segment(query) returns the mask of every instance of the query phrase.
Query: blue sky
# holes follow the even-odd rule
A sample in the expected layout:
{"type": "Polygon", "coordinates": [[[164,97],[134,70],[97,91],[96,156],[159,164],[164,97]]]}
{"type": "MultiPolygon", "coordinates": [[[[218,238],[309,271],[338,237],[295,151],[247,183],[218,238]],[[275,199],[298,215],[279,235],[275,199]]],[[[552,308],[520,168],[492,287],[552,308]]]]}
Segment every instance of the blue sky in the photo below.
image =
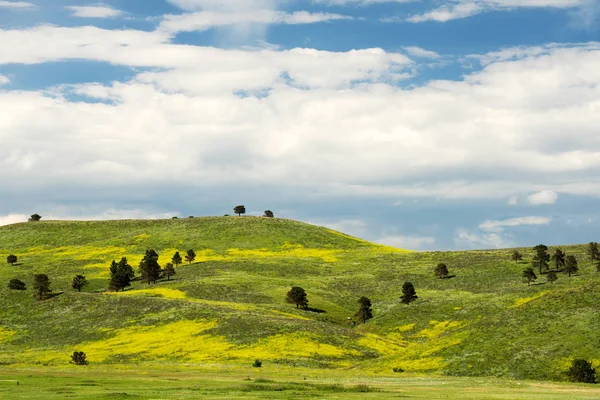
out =
{"type": "Polygon", "coordinates": [[[102,2],[33,0],[29,1],[0,1],[0,143],[5,153],[0,165],[0,224],[19,222],[35,212],[49,219],[160,218],[226,214],[237,204],[243,204],[255,216],[270,208],[278,216],[324,225],[374,241],[411,249],[440,250],[578,243],[600,240],[600,2],[596,0],[287,0],[115,0],[102,2]]]}

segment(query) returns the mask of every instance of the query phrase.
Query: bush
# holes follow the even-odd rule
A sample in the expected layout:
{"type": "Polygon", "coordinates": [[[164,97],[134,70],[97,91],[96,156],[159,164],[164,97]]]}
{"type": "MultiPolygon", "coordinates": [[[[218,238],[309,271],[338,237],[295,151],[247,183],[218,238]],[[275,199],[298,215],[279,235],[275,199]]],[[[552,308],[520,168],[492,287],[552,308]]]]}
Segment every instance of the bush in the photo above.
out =
{"type": "Polygon", "coordinates": [[[405,371],[402,368],[398,367],[394,367],[393,370],[393,372],[400,373],[405,371]]]}
{"type": "Polygon", "coordinates": [[[26,290],[26,284],[18,279],[11,279],[8,285],[8,288],[14,290],[26,290]]]}
{"type": "Polygon", "coordinates": [[[71,363],[78,365],[87,365],[88,363],[86,358],[86,354],[83,352],[74,351],[72,355],[71,356],[71,363]]]}
{"type": "Polygon", "coordinates": [[[575,382],[588,383],[596,383],[595,374],[595,370],[590,362],[586,360],[582,359],[574,359],[571,366],[567,373],[567,375],[571,381],[575,382]]]}
{"type": "Polygon", "coordinates": [[[262,361],[258,359],[256,359],[253,364],[252,366],[258,368],[262,367],[262,361]]]}

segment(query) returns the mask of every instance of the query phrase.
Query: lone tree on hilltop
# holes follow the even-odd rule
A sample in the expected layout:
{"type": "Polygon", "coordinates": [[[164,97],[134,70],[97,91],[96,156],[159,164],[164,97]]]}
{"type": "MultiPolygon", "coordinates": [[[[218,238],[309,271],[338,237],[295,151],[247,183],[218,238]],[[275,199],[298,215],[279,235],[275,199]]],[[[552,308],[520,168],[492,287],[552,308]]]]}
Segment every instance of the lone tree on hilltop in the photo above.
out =
{"type": "Polygon", "coordinates": [[[523,258],[523,256],[519,251],[515,250],[512,255],[512,260],[516,262],[521,261],[523,258]]]}
{"type": "Polygon", "coordinates": [[[80,293],[82,288],[88,285],[88,281],[86,280],[85,276],[81,275],[77,275],[73,278],[72,283],[72,288],[78,290],[80,293]]]}
{"type": "Polygon", "coordinates": [[[167,263],[165,266],[164,270],[163,272],[165,277],[166,275],[168,281],[169,279],[170,281],[170,277],[176,275],[176,272],[174,268],[172,263],[167,263]]]}
{"type": "Polygon", "coordinates": [[[118,264],[113,260],[111,264],[110,271],[110,280],[109,287],[116,291],[123,290],[127,287],[131,285],[131,280],[135,277],[134,273],[133,268],[129,265],[126,257],[122,257],[118,264]]]}
{"type": "Polygon", "coordinates": [[[172,265],[173,263],[176,267],[177,266],[183,262],[182,258],[179,252],[177,250],[173,256],[171,262],[172,260],[172,265]]]}
{"type": "Polygon", "coordinates": [[[154,249],[149,249],[140,263],[139,267],[139,271],[143,280],[149,284],[154,283],[160,278],[161,268],[158,262],[159,256],[154,249]]]}
{"type": "Polygon", "coordinates": [[[565,259],[566,255],[562,250],[557,248],[551,258],[555,265],[556,269],[556,271],[560,271],[561,268],[564,267],[565,263],[565,259]]]}
{"type": "Polygon", "coordinates": [[[239,205],[235,207],[234,208],[234,213],[238,214],[238,216],[241,216],[241,214],[245,214],[246,212],[245,206],[243,205],[239,205]]]}
{"type": "Polygon", "coordinates": [[[358,319],[364,323],[368,320],[373,318],[372,304],[369,298],[362,296],[358,301],[359,305],[359,309],[357,313],[355,315],[358,319]]]}
{"type": "Polygon", "coordinates": [[[522,276],[527,282],[527,283],[529,287],[530,283],[538,279],[537,278],[537,277],[533,269],[534,268],[528,267],[523,271],[522,276]]]}
{"type": "Polygon", "coordinates": [[[572,255],[568,255],[566,258],[565,263],[565,272],[567,272],[569,277],[573,274],[577,273],[578,271],[578,263],[576,258],[572,255]]]}
{"type": "Polygon", "coordinates": [[[548,247],[542,244],[533,247],[536,254],[533,258],[532,263],[533,266],[538,268],[540,274],[549,267],[548,262],[550,259],[550,255],[547,253],[548,247]]]}
{"type": "Polygon", "coordinates": [[[448,277],[449,275],[449,273],[447,265],[443,263],[439,263],[436,267],[434,271],[435,276],[439,277],[440,279],[444,279],[448,277]]]}
{"type": "Polygon", "coordinates": [[[274,218],[274,213],[270,210],[265,210],[264,213],[264,217],[273,218],[274,218]]]}
{"type": "Polygon", "coordinates": [[[16,279],[12,279],[9,281],[8,288],[12,290],[26,290],[26,284],[20,280],[15,278],[16,279]]]}
{"type": "Polygon", "coordinates": [[[187,260],[190,265],[195,259],[196,257],[195,251],[191,249],[187,251],[187,255],[185,256],[186,262],[187,260]]]}
{"type": "Polygon", "coordinates": [[[18,257],[15,255],[9,255],[7,258],[7,263],[12,264],[10,265],[14,266],[14,264],[18,262],[18,257]]]}
{"type": "Polygon", "coordinates": [[[71,356],[71,363],[75,364],[76,365],[86,365],[88,364],[86,355],[84,352],[74,351],[72,355],[71,356]]]}
{"type": "Polygon", "coordinates": [[[589,383],[596,383],[596,372],[591,363],[584,359],[575,359],[567,372],[567,375],[570,380],[574,382],[589,383]]]}
{"type": "Polygon", "coordinates": [[[557,275],[556,271],[549,271],[546,276],[547,281],[552,284],[554,282],[558,279],[558,275],[557,275]]]}
{"type": "Polygon", "coordinates": [[[296,307],[308,308],[308,304],[307,295],[304,289],[300,287],[292,287],[290,291],[287,294],[286,298],[286,302],[296,304],[296,307]]]}
{"type": "Polygon", "coordinates": [[[402,287],[402,294],[401,299],[400,297],[402,303],[407,305],[416,300],[418,297],[415,290],[414,285],[410,282],[405,282],[402,287]]]}
{"type": "Polygon", "coordinates": [[[48,293],[53,292],[50,288],[51,283],[48,276],[45,274],[35,274],[34,277],[33,287],[35,295],[37,296],[38,300],[42,300],[46,295],[48,293]]]}
{"type": "Polygon", "coordinates": [[[594,263],[594,261],[600,261],[600,251],[599,244],[596,242],[590,242],[588,246],[587,252],[589,256],[592,263],[594,263]]]}
{"type": "Polygon", "coordinates": [[[38,214],[32,214],[28,220],[28,222],[37,222],[41,220],[41,218],[43,217],[38,214]]]}

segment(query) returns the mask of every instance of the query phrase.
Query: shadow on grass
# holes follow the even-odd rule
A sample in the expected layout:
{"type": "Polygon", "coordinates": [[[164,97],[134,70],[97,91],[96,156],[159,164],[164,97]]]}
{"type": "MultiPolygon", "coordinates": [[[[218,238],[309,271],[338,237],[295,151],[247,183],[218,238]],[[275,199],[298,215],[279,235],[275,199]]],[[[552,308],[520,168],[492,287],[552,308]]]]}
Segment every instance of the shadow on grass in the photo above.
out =
{"type": "Polygon", "coordinates": [[[315,308],[308,307],[303,310],[316,313],[328,313],[324,310],[315,308]]]}
{"type": "Polygon", "coordinates": [[[47,300],[48,300],[63,294],[66,292],[62,291],[61,292],[57,292],[48,294],[43,298],[47,300]]]}

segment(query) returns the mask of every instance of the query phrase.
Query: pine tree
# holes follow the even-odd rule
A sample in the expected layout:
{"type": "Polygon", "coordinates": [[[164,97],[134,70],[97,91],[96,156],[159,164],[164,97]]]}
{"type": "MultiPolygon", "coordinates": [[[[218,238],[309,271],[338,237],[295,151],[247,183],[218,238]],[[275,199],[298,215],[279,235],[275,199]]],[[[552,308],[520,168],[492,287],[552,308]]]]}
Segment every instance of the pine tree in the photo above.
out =
{"type": "Polygon", "coordinates": [[[296,307],[308,308],[308,304],[307,295],[304,289],[300,287],[292,287],[290,291],[286,294],[286,302],[296,304],[296,307]]]}
{"type": "Polygon", "coordinates": [[[449,273],[447,265],[443,263],[439,263],[436,267],[434,271],[435,276],[439,277],[440,279],[444,279],[448,277],[449,273]]]}
{"type": "Polygon", "coordinates": [[[53,291],[49,288],[51,283],[48,276],[45,274],[35,274],[34,279],[33,288],[38,300],[42,300],[48,292],[49,293],[53,291]]]}
{"type": "Polygon", "coordinates": [[[159,255],[157,254],[155,250],[151,249],[146,251],[146,253],[139,265],[139,271],[143,280],[145,280],[148,284],[155,283],[160,278],[161,268],[158,262],[159,255]]]}
{"type": "Polygon", "coordinates": [[[241,216],[241,214],[245,214],[246,212],[245,206],[243,205],[239,205],[235,207],[234,208],[234,213],[238,214],[238,216],[241,216]]]}
{"type": "Polygon", "coordinates": [[[401,302],[404,304],[409,304],[417,299],[418,297],[416,294],[415,288],[411,282],[406,282],[403,284],[402,291],[401,302]]]}
{"type": "Polygon", "coordinates": [[[533,247],[536,254],[533,258],[532,263],[533,266],[539,268],[539,273],[542,274],[544,270],[548,269],[549,265],[547,264],[550,259],[550,255],[547,253],[548,247],[542,244],[533,247]]]}
{"type": "Polygon", "coordinates": [[[190,250],[187,251],[187,255],[185,256],[186,260],[190,264],[195,260],[196,256],[195,251],[190,249],[190,250]]]}
{"type": "Polygon", "coordinates": [[[165,266],[164,270],[163,272],[165,277],[166,275],[168,281],[169,279],[170,281],[170,277],[176,275],[176,272],[174,268],[172,263],[167,263],[165,266]]]}
{"type": "Polygon", "coordinates": [[[77,275],[73,278],[72,283],[72,288],[78,290],[80,293],[82,288],[88,285],[88,281],[86,280],[85,276],[79,275],[77,275]]]}
{"type": "Polygon", "coordinates": [[[177,251],[173,256],[171,262],[172,260],[172,264],[173,264],[177,267],[178,265],[182,263],[182,258],[180,255],[179,251],[177,251]]]}
{"type": "Polygon", "coordinates": [[[515,250],[512,255],[512,260],[516,262],[521,261],[523,258],[523,256],[519,251],[515,250]]]}
{"type": "Polygon", "coordinates": [[[572,255],[568,255],[566,258],[565,267],[565,272],[567,272],[569,277],[573,274],[577,273],[578,271],[578,263],[576,258],[572,255]]]}
{"type": "Polygon", "coordinates": [[[528,267],[523,271],[522,276],[527,282],[529,287],[531,282],[537,280],[537,277],[533,269],[534,268],[528,267]]]}
{"type": "Polygon", "coordinates": [[[264,213],[264,217],[273,218],[274,218],[274,213],[270,210],[265,210],[264,213]]]}
{"type": "Polygon", "coordinates": [[[596,261],[600,261],[600,251],[599,244],[596,242],[590,242],[588,246],[588,247],[587,251],[591,261],[593,263],[596,261]]]}
{"type": "Polygon", "coordinates": [[[359,305],[359,309],[357,313],[355,315],[358,319],[364,323],[368,320],[372,318],[373,318],[372,304],[369,298],[362,296],[358,301],[359,305]]]}
{"type": "Polygon", "coordinates": [[[563,266],[564,268],[565,262],[565,253],[560,249],[556,249],[554,253],[551,258],[555,265],[556,269],[556,271],[560,271],[563,266]]]}
{"type": "Polygon", "coordinates": [[[596,383],[596,372],[591,363],[584,359],[575,359],[567,373],[567,375],[571,381],[575,382],[588,383],[596,383]]]}
{"type": "Polygon", "coordinates": [[[131,286],[131,281],[134,277],[134,273],[133,268],[129,265],[126,257],[122,257],[118,264],[113,260],[111,264],[110,271],[110,281],[109,285],[110,289],[117,291],[123,290],[127,287],[131,286]]]}
{"type": "Polygon", "coordinates": [[[558,279],[558,276],[556,272],[554,271],[549,271],[546,275],[546,277],[547,281],[551,283],[551,284],[558,279]]]}

